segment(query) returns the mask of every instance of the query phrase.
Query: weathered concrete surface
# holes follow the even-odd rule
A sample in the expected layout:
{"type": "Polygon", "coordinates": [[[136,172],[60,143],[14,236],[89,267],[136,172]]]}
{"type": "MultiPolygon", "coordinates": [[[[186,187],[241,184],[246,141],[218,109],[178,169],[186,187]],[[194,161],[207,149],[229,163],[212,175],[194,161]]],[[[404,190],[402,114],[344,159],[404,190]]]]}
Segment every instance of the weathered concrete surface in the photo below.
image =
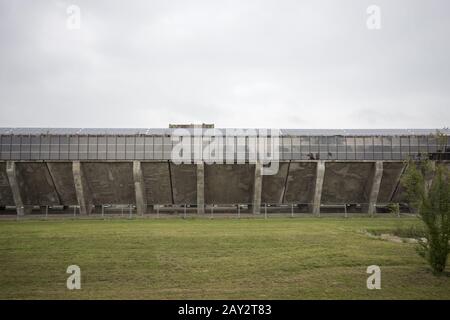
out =
{"type": "Polygon", "coordinates": [[[16,162],[16,173],[24,205],[38,205],[42,206],[51,205],[59,205],[60,201],[54,185],[53,180],[50,174],[47,166],[45,162],[16,162]]]}
{"type": "Polygon", "coordinates": [[[148,204],[173,204],[171,185],[171,181],[168,162],[142,162],[141,164],[144,178],[148,204]]]}
{"type": "Polygon", "coordinates": [[[371,185],[371,177],[374,164],[373,162],[327,162],[326,165],[323,189],[322,194],[322,204],[362,203],[368,204],[371,185]]]}
{"type": "Polygon", "coordinates": [[[14,206],[15,204],[13,196],[6,171],[6,162],[0,162],[0,206],[14,206]]]}
{"type": "Polygon", "coordinates": [[[196,196],[197,213],[202,215],[205,211],[205,175],[204,168],[205,164],[202,162],[196,164],[196,190],[197,191],[196,196]]]}
{"type": "Polygon", "coordinates": [[[391,202],[393,195],[398,183],[404,168],[404,164],[400,162],[383,162],[383,173],[381,181],[380,189],[377,202],[386,204],[391,202]]]}
{"type": "Polygon", "coordinates": [[[92,193],[93,201],[94,205],[111,204],[135,204],[135,195],[132,162],[83,162],[82,164],[84,173],[90,189],[92,193]]]}
{"type": "Polygon", "coordinates": [[[283,203],[283,200],[285,192],[285,185],[287,181],[287,176],[289,165],[290,164],[285,162],[279,164],[279,169],[276,175],[263,175],[262,180],[261,203],[283,203]]]}
{"type": "Polygon", "coordinates": [[[314,192],[313,205],[313,214],[319,215],[320,213],[321,202],[323,186],[324,182],[325,170],[325,162],[323,161],[319,161],[317,162],[316,173],[316,179],[314,192]]]}
{"type": "Polygon", "coordinates": [[[381,161],[376,161],[376,162],[373,168],[373,172],[371,180],[372,180],[372,184],[369,195],[369,200],[368,213],[372,215],[376,212],[376,206],[380,189],[382,177],[383,175],[383,162],[381,161]]]}
{"type": "Polygon", "coordinates": [[[47,167],[52,178],[54,185],[56,191],[60,200],[60,204],[65,205],[78,205],[78,202],[75,187],[73,176],[72,166],[72,162],[47,162],[47,167]]]}
{"type": "Polygon", "coordinates": [[[209,204],[231,204],[235,203],[248,204],[252,204],[255,165],[251,164],[213,164],[209,165],[205,165],[205,202],[209,204]]]}
{"type": "Polygon", "coordinates": [[[258,162],[255,165],[254,177],[253,190],[253,197],[252,202],[253,214],[259,214],[261,209],[261,202],[262,180],[262,163],[258,162]]]}
{"type": "Polygon", "coordinates": [[[78,201],[79,209],[81,215],[88,215],[92,212],[93,206],[93,195],[86,178],[84,167],[80,161],[74,161],[72,165],[72,169],[74,184],[78,201]]]}
{"type": "Polygon", "coordinates": [[[134,184],[136,203],[137,213],[141,215],[145,214],[147,211],[147,201],[145,189],[145,185],[143,176],[142,171],[141,162],[137,160],[133,161],[133,172],[134,184]]]}
{"type": "Polygon", "coordinates": [[[284,203],[307,203],[311,204],[313,200],[315,188],[316,174],[316,170],[317,162],[291,162],[289,170],[284,199],[284,203]]]}
{"type": "Polygon", "coordinates": [[[170,167],[171,173],[172,182],[173,198],[175,204],[195,204],[197,201],[197,169],[196,165],[192,164],[180,164],[178,165],[171,163],[170,167]]]}

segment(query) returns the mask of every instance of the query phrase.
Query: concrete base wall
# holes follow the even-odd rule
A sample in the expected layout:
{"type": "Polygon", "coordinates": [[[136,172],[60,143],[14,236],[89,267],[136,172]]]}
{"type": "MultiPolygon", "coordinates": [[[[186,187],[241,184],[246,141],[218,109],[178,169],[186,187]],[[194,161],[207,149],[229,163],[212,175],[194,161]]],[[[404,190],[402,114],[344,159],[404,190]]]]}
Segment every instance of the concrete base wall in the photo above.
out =
{"type": "Polygon", "coordinates": [[[287,179],[288,172],[290,165],[289,163],[280,163],[278,172],[274,175],[267,176],[263,176],[262,182],[261,199],[261,203],[283,203],[283,199],[285,196],[285,190],[287,179]]]}
{"type": "Polygon", "coordinates": [[[325,165],[325,173],[323,186],[322,203],[327,204],[352,203],[368,203],[371,184],[374,167],[374,162],[327,162],[325,165]]]}
{"type": "MultiPolygon", "coordinates": [[[[402,184],[398,181],[391,195],[391,198],[392,202],[405,203],[408,201],[407,198],[406,191],[402,184]]],[[[433,173],[432,173],[425,177],[425,182],[431,182],[433,178],[433,173]]],[[[404,165],[402,170],[401,171],[400,176],[407,167],[407,165],[404,165]]],[[[433,163],[430,164],[433,166],[433,163]]],[[[420,168],[420,165],[417,167],[420,168]]]]}
{"type": "Polygon", "coordinates": [[[141,162],[142,170],[144,178],[145,186],[147,197],[147,204],[171,204],[173,203],[171,175],[169,169],[169,162],[141,162]]]}
{"type": "Polygon", "coordinates": [[[253,195],[255,166],[254,164],[212,164],[210,165],[205,165],[205,203],[221,204],[242,203],[251,204],[253,195]]]}
{"type": "Polygon", "coordinates": [[[69,205],[76,205],[78,204],[76,192],[75,188],[71,162],[47,162],[47,166],[50,174],[52,178],[55,188],[60,200],[60,204],[69,205]]]}
{"type": "Polygon", "coordinates": [[[170,164],[172,182],[173,198],[175,204],[183,204],[196,203],[197,199],[197,168],[195,164],[179,164],[181,165],[170,164]]]}
{"type": "Polygon", "coordinates": [[[289,171],[287,180],[286,185],[286,189],[283,203],[307,203],[311,204],[313,201],[315,189],[316,175],[317,162],[291,162],[289,167],[289,171]]]}
{"type": "MultiPolygon", "coordinates": [[[[204,164],[204,184],[197,184],[197,164],[176,165],[165,161],[142,161],[140,165],[144,187],[142,193],[148,205],[159,204],[197,204],[197,189],[204,190],[204,204],[255,204],[255,189],[255,164],[204,164]]],[[[15,198],[20,199],[21,206],[79,205],[74,182],[74,176],[71,161],[16,161],[13,175],[8,176],[6,161],[0,161],[0,207],[17,205],[15,198]],[[10,184],[12,176],[15,187],[15,197],[10,184]]],[[[375,167],[375,161],[325,161],[325,166],[321,197],[321,204],[334,204],[353,203],[368,204],[371,197],[374,198],[373,186],[375,167]]],[[[93,205],[112,204],[136,204],[135,179],[133,172],[133,161],[87,161],[81,163],[84,181],[93,205]]],[[[271,176],[262,176],[261,197],[260,203],[282,204],[313,204],[316,191],[317,161],[286,161],[280,163],[278,174],[271,176]]],[[[381,183],[378,176],[379,190],[376,203],[405,202],[404,191],[399,183],[404,167],[404,162],[382,162],[381,183]]]]}
{"type": "Polygon", "coordinates": [[[15,204],[13,196],[9,182],[6,171],[6,162],[0,162],[0,206],[14,206],[15,204]]]}
{"type": "Polygon", "coordinates": [[[135,198],[133,172],[133,162],[86,162],[81,164],[92,195],[94,205],[109,204],[135,204],[135,198]]]}
{"type": "Polygon", "coordinates": [[[60,201],[54,183],[47,166],[45,162],[16,162],[16,170],[19,187],[21,191],[22,200],[24,205],[39,205],[43,206],[48,205],[59,205],[60,201]]]}
{"type": "Polygon", "coordinates": [[[392,201],[393,195],[399,182],[399,180],[406,164],[402,163],[384,162],[383,167],[383,174],[381,182],[380,191],[378,197],[378,202],[383,203],[388,203],[392,201]]]}

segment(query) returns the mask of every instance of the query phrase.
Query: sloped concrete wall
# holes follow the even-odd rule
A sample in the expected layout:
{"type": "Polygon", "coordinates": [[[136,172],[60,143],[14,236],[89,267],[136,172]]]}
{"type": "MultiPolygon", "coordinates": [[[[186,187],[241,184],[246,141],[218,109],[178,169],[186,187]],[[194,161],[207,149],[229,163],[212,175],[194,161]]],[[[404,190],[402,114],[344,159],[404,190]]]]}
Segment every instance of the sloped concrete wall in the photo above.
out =
{"type": "Polygon", "coordinates": [[[287,179],[288,171],[290,164],[285,162],[286,163],[280,163],[278,172],[274,175],[268,175],[262,176],[262,182],[261,203],[282,203],[284,197],[285,191],[285,187],[287,179]]]}
{"type": "Polygon", "coordinates": [[[377,202],[382,203],[387,203],[391,202],[395,191],[399,183],[399,179],[402,173],[403,169],[405,165],[400,162],[385,162],[383,165],[383,174],[381,182],[380,189],[377,202]]]}
{"type": "Polygon", "coordinates": [[[144,180],[147,199],[147,204],[173,204],[172,191],[172,185],[168,162],[143,162],[141,163],[144,180]]]}
{"type": "Polygon", "coordinates": [[[172,163],[170,165],[172,182],[173,198],[175,204],[192,204],[196,203],[197,199],[197,169],[196,165],[192,164],[181,164],[177,165],[172,163]]]}
{"type": "Polygon", "coordinates": [[[326,162],[325,167],[325,174],[323,187],[322,200],[322,204],[355,203],[368,203],[370,190],[374,169],[374,162],[326,162]]]}
{"type": "Polygon", "coordinates": [[[15,205],[13,197],[11,190],[6,172],[6,162],[0,162],[0,206],[13,206],[15,205]]]}
{"type": "Polygon", "coordinates": [[[94,205],[109,204],[134,204],[135,202],[134,184],[132,168],[132,162],[83,162],[82,166],[87,182],[92,193],[93,201],[94,205]]]}
{"type": "Polygon", "coordinates": [[[45,162],[17,162],[16,164],[17,176],[21,192],[22,200],[25,205],[57,205],[61,204],[52,179],[47,166],[45,162]]]}
{"type": "Polygon", "coordinates": [[[312,203],[313,201],[315,187],[317,162],[290,162],[289,170],[284,199],[284,203],[312,203]]]}
{"type": "Polygon", "coordinates": [[[254,180],[255,164],[212,164],[210,165],[205,165],[205,203],[220,204],[245,203],[251,204],[254,185],[254,180]]]}
{"type": "MultiPolygon", "coordinates": [[[[408,200],[404,186],[399,182],[397,182],[397,187],[396,187],[392,197],[392,202],[405,203],[409,202],[408,201],[408,200]]],[[[432,181],[434,174],[433,170],[426,175],[425,176],[425,181],[429,180],[432,181]]],[[[420,168],[420,163],[418,166],[419,170],[420,168]]],[[[448,162],[446,166],[449,166],[448,162]]]]}
{"type": "Polygon", "coordinates": [[[60,204],[65,205],[78,205],[78,202],[75,189],[72,168],[72,162],[47,162],[47,166],[50,174],[52,178],[55,188],[60,200],[60,204]]]}

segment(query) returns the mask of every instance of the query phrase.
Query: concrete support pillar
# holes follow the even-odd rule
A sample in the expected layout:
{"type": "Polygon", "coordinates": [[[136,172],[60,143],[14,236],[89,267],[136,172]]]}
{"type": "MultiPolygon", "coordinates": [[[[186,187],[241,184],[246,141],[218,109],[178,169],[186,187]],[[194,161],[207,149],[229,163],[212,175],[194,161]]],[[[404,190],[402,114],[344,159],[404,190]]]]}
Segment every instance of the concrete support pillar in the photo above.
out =
{"type": "Polygon", "coordinates": [[[16,163],[13,161],[7,161],[6,166],[6,171],[9,183],[12,193],[18,215],[24,215],[32,212],[32,206],[24,204],[21,193],[19,179],[16,170],[16,163]]]}
{"type": "Polygon", "coordinates": [[[313,214],[318,215],[320,215],[320,209],[322,192],[324,179],[325,171],[325,163],[322,159],[317,162],[316,172],[316,176],[315,189],[313,203],[313,214]]]}
{"type": "Polygon", "coordinates": [[[147,211],[147,201],[145,187],[144,179],[142,171],[141,162],[139,161],[133,161],[133,172],[135,192],[137,214],[142,215],[146,213],[147,211]]]}
{"type": "Polygon", "coordinates": [[[260,214],[261,204],[262,182],[262,163],[258,161],[255,165],[254,186],[252,204],[253,210],[253,214],[260,214]]]}
{"type": "Polygon", "coordinates": [[[205,212],[205,206],[204,185],[204,162],[198,162],[197,165],[197,213],[200,214],[204,214],[205,212]]]}
{"type": "Polygon", "coordinates": [[[92,212],[93,202],[92,194],[91,193],[85,177],[83,171],[80,161],[74,161],[72,166],[73,172],[74,183],[77,197],[78,203],[80,210],[80,214],[84,215],[88,215],[92,212]]]}
{"type": "Polygon", "coordinates": [[[383,173],[383,162],[381,161],[376,161],[375,163],[373,176],[371,189],[370,190],[369,200],[368,211],[369,214],[372,215],[376,212],[376,204],[378,199],[378,195],[380,190],[381,181],[383,173]]]}

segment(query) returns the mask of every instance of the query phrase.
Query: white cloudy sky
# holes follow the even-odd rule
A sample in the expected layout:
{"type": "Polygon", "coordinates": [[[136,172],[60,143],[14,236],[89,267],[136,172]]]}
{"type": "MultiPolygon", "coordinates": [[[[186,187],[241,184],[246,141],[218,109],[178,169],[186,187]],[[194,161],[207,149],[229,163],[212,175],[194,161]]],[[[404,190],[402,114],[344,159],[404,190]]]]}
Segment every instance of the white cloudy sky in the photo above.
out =
{"type": "Polygon", "coordinates": [[[168,123],[215,123],[217,127],[340,128],[440,128],[450,125],[450,2],[446,0],[413,1],[317,0],[236,0],[80,1],[48,1],[0,0],[0,126],[77,127],[167,127],[168,123]],[[71,30],[66,27],[67,7],[73,3],[81,8],[81,30],[71,30]],[[381,30],[368,30],[366,7],[376,3],[381,9],[381,30]]]}

